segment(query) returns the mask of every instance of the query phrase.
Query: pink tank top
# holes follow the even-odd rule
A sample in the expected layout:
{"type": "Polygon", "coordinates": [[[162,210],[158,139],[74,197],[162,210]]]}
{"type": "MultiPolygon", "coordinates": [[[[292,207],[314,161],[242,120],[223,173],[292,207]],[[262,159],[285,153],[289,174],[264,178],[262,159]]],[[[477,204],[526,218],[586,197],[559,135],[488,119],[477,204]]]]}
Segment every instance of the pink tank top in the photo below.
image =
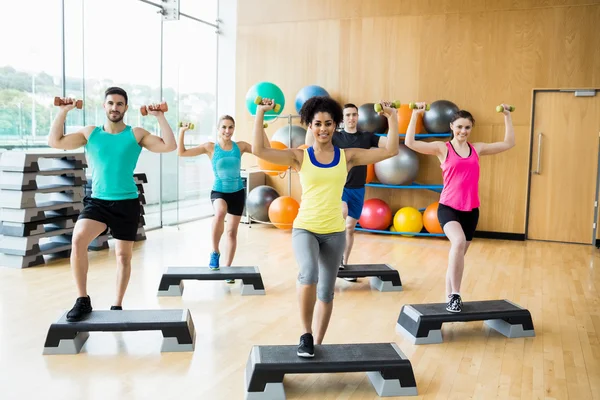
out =
{"type": "Polygon", "coordinates": [[[446,145],[448,151],[447,156],[441,166],[443,174],[443,181],[444,187],[440,196],[439,204],[440,203],[461,211],[470,211],[480,206],[480,201],[478,193],[478,187],[480,172],[479,157],[474,147],[469,142],[470,154],[466,159],[458,155],[449,141],[446,145]]]}

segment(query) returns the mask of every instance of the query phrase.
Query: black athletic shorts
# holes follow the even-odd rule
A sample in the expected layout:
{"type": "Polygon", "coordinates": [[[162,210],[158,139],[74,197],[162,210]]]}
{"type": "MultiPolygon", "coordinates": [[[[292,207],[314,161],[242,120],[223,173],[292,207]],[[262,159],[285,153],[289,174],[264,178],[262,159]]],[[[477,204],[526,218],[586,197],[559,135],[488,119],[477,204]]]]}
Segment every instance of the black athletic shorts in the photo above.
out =
{"type": "Polygon", "coordinates": [[[240,191],[230,193],[226,193],[215,191],[211,191],[211,202],[217,199],[222,199],[226,202],[227,206],[227,213],[233,215],[238,216],[242,216],[245,204],[245,189],[238,190],[240,191]]]}
{"type": "Polygon", "coordinates": [[[470,211],[460,211],[440,203],[438,207],[438,219],[442,228],[443,228],[445,224],[451,221],[455,221],[459,222],[465,235],[466,241],[472,241],[478,222],[479,216],[479,208],[476,208],[470,211]]]}
{"type": "Polygon", "coordinates": [[[132,199],[111,201],[98,199],[86,196],[83,201],[85,207],[77,219],[90,219],[101,222],[107,225],[107,229],[103,234],[110,230],[112,237],[119,240],[130,241],[135,241],[140,219],[140,201],[138,198],[132,199]]]}

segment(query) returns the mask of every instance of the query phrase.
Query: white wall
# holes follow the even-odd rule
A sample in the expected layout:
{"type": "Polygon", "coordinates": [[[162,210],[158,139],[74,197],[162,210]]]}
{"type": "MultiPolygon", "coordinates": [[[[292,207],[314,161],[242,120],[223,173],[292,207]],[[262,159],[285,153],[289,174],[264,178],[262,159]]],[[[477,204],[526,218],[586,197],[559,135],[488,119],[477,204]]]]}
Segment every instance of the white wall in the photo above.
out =
{"type": "Polygon", "coordinates": [[[235,77],[236,64],[235,60],[236,56],[237,14],[237,6],[238,0],[219,0],[219,9],[218,16],[220,33],[218,37],[218,89],[217,112],[217,119],[220,115],[227,114],[232,115],[236,119],[235,100],[235,86],[236,82],[235,77]]]}

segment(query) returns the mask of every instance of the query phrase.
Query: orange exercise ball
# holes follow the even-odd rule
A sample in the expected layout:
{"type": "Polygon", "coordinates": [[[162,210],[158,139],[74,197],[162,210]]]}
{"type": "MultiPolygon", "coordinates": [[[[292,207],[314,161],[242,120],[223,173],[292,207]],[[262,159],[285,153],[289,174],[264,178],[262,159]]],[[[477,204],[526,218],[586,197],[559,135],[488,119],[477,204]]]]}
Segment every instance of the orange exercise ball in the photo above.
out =
{"type": "MultiPolygon", "coordinates": [[[[269,162],[258,157],[258,164],[260,169],[266,174],[271,176],[275,176],[282,172],[286,171],[288,168],[288,166],[280,165],[269,162]]],[[[278,149],[286,149],[288,148],[284,143],[276,141],[270,142],[271,148],[278,149]]]]}
{"type": "Polygon", "coordinates": [[[299,149],[306,149],[310,147],[309,145],[304,144],[297,147],[299,149]]]}
{"type": "MultiPolygon", "coordinates": [[[[409,109],[408,104],[402,104],[400,108],[397,110],[398,120],[398,125],[399,133],[404,134],[407,132],[408,127],[412,114],[413,110],[409,109]]],[[[424,133],[425,131],[423,123],[423,118],[421,113],[418,117],[416,127],[416,133],[424,133]]]]}
{"type": "Polygon", "coordinates": [[[439,222],[437,214],[438,210],[439,202],[436,202],[429,205],[425,210],[423,214],[423,224],[426,230],[430,233],[444,233],[442,228],[439,222]]]}
{"type": "Polygon", "coordinates": [[[273,201],[270,206],[268,211],[269,219],[273,225],[280,229],[291,229],[294,221],[298,213],[299,208],[299,204],[296,200],[289,196],[280,196],[273,201]]]}
{"type": "Polygon", "coordinates": [[[367,167],[367,172],[366,183],[369,183],[375,180],[376,178],[374,167],[374,164],[368,164],[367,167]]]}

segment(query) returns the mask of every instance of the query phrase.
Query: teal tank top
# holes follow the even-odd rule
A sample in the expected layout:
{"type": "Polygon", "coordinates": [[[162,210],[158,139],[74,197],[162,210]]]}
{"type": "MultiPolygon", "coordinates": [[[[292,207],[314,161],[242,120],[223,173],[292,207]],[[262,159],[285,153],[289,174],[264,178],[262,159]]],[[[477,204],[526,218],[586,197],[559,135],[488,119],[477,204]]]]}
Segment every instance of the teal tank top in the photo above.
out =
{"type": "Polygon", "coordinates": [[[240,173],[241,165],[241,153],[238,146],[235,142],[232,142],[232,149],[227,151],[222,149],[217,142],[215,143],[214,152],[212,159],[212,163],[215,180],[214,179],[213,190],[224,193],[232,193],[244,189],[240,173]]]}
{"type": "Polygon", "coordinates": [[[111,201],[133,199],[138,198],[138,190],[133,175],[138,159],[142,149],[135,137],[132,127],[128,125],[122,132],[115,134],[107,133],[102,126],[96,127],[90,135],[85,148],[92,172],[92,198],[111,201]]]}

